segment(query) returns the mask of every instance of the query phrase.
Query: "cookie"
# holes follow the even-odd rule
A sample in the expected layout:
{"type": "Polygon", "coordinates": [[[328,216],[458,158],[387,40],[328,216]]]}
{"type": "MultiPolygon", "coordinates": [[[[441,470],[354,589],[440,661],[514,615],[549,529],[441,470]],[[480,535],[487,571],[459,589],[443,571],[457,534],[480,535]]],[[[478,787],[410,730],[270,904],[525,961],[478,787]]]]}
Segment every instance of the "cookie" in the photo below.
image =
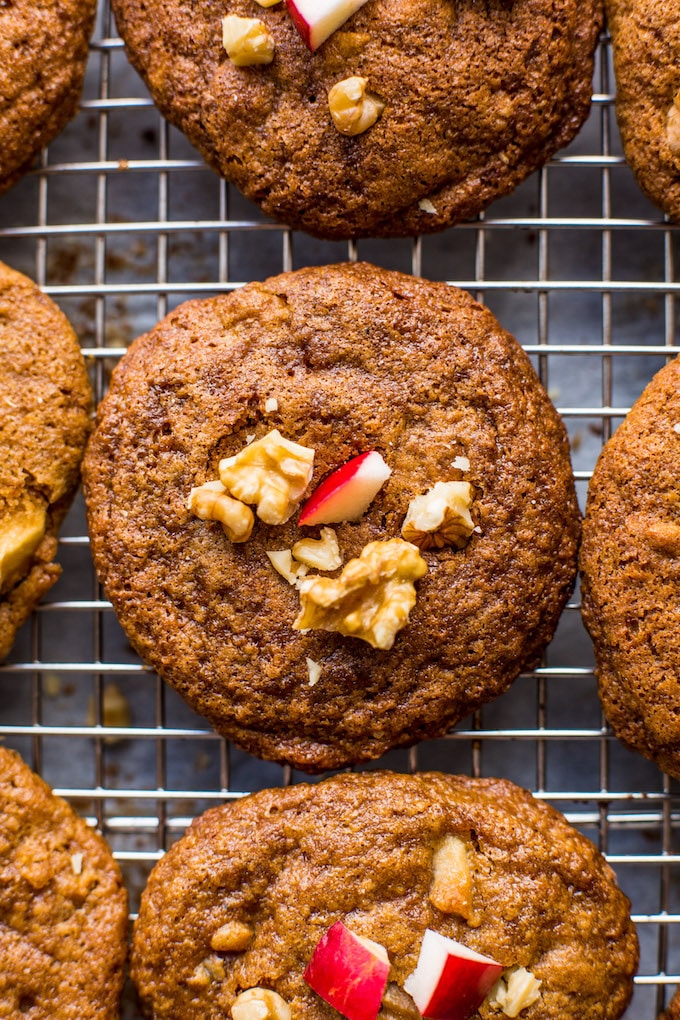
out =
{"type": "MultiPolygon", "coordinates": [[[[580,523],[564,428],[524,353],[487,310],[461,290],[362,264],[300,269],[219,297],[182,304],[149,333],[137,339],[114,372],[110,392],[101,404],[82,468],[92,550],[100,578],[133,647],[221,733],[255,754],[315,772],[378,756],[390,747],[436,735],[507,688],[523,666],[537,662],[572,588],[580,523]],[[259,457],[274,433],[313,454],[307,493],[358,454],[381,454],[392,474],[358,520],[333,524],[343,574],[326,562],[325,571],[348,596],[332,621],[298,621],[303,589],[315,584],[313,567],[306,578],[277,573],[267,553],[289,554],[296,542],[325,532],[298,525],[297,500],[283,506],[293,517],[275,525],[255,516],[251,535],[230,542],[217,517],[202,519],[187,508],[194,487],[219,487],[220,463],[234,456],[259,457]],[[439,483],[457,482],[469,494],[468,531],[458,544],[419,549],[400,535],[410,504],[439,483]],[[390,648],[376,631],[399,617],[390,648]],[[356,589],[346,570],[366,575],[356,589]]],[[[253,517],[246,497],[225,500],[227,507],[253,517]]]]}
{"type": "Polygon", "coordinates": [[[581,558],[583,585],[583,617],[594,641],[600,694],[606,715],[618,738],[657,763],[662,769],[680,778],[680,650],[678,646],[677,606],[680,593],[680,476],[677,465],[680,454],[680,360],[675,360],[658,372],[600,454],[589,488],[581,558]]]}
{"type": "Polygon", "coordinates": [[[127,901],[120,873],[106,842],[12,752],[0,747],[0,959],[0,1015],[10,1017],[48,1017],[52,1020],[107,1020],[118,1015],[126,955],[127,901]]]}
{"type": "MultiPolygon", "coordinates": [[[[303,973],[322,935],[336,922],[386,948],[391,962],[388,995],[394,1002],[416,964],[423,935],[428,928],[486,955],[502,966],[504,978],[473,1016],[504,1017],[497,1004],[519,968],[530,992],[520,1014],[523,1020],[613,1020],[622,1014],[630,998],[639,950],[627,898],[617,887],[614,874],[592,843],[570,826],[558,812],[508,781],[426,773],[405,776],[381,771],[339,775],[318,784],[266,790],[205,812],[154,868],[143,896],[133,935],[131,971],[147,1015],[155,1017],[212,1018],[227,1016],[239,993],[255,987],[276,991],[290,1010],[260,1016],[321,1020],[339,1015],[303,980],[303,973]]],[[[380,1017],[419,1017],[411,1002],[401,996],[403,1011],[394,1013],[384,1006],[380,1017]]]]}
{"type": "Polygon", "coordinates": [[[680,50],[680,2],[676,0],[606,0],[608,23],[612,40],[616,86],[616,112],[626,158],[641,188],[650,200],[676,221],[680,219],[680,71],[678,65],[680,50]]]}
{"type": "Polygon", "coordinates": [[[33,0],[13,0],[0,5],[0,93],[2,100],[0,111],[0,192],[10,187],[29,169],[40,149],[49,143],[77,112],[88,54],[88,44],[94,23],[97,0],[46,0],[38,4],[33,0]]]}
{"type": "Polygon", "coordinates": [[[680,1020],[680,989],[677,989],[667,1007],[665,1011],[660,1015],[659,1020],[680,1020]]]}
{"type": "Polygon", "coordinates": [[[0,262],[0,388],[4,397],[0,402],[0,556],[0,660],[8,654],[16,632],[42,596],[56,581],[61,570],[53,561],[57,547],[57,531],[79,483],[79,466],[90,426],[91,391],[77,339],[63,313],[29,279],[0,262]]]}
{"type": "Polygon", "coordinates": [[[369,0],[313,53],[305,45],[284,4],[262,6],[253,0],[227,0],[218,7],[207,0],[112,0],[112,7],[131,62],[141,74],[161,112],[186,135],[212,168],[236,185],[274,219],[321,237],[404,236],[435,231],[476,215],[495,198],[508,193],[576,134],[589,110],[592,89],[593,55],[602,22],[601,0],[456,0],[369,0]],[[238,67],[224,49],[221,21],[225,15],[259,20],[274,54],[271,64],[238,67]],[[336,127],[331,109],[339,119],[357,112],[361,127],[367,107],[370,121],[377,108],[378,119],[359,134],[347,135],[336,127]]]}

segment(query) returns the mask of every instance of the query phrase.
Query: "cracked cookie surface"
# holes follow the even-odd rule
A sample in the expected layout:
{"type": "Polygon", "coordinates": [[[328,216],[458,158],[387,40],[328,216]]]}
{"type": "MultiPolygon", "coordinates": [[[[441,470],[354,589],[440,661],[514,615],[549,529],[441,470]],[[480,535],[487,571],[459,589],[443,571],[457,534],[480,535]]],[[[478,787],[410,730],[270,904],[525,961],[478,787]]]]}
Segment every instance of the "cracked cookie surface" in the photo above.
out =
{"type": "MultiPolygon", "coordinates": [[[[227,1016],[238,993],[251,987],[269,987],[284,999],[296,1020],[331,1020],[339,1014],[311,990],[301,976],[318,940],[335,921],[385,947],[392,965],[389,980],[400,986],[415,967],[424,930],[429,927],[493,958],[505,968],[524,967],[541,983],[538,1001],[521,1011],[522,1020],[617,1020],[629,1002],[638,955],[637,940],[626,897],[617,887],[613,871],[591,842],[571,827],[559,813],[508,781],[426,773],[407,776],[382,771],[341,775],[312,786],[303,784],[263,791],[206,812],[154,868],[145,891],[134,932],[131,969],[148,1016],[208,1020],[227,1016]],[[454,838],[464,845],[469,869],[472,911],[469,922],[433,893],[438,849],[454,838]]],[[[474,1017],[505,1019],[487,1000],[474,1017]]],[[[416,1016],[413,1011],[379,1016],[416,1016]]]]}
{"type": "Polygon", "coordinates": [[[439,735],[455,722],[505,690],[524,666],[536,662],[553,632],[574,580],[580,522],[565,430],[522,349],[486,309],[460,290],[364,264],[300,269],[210,300],[185,303],[134,344],[115,371],[84,460],[83,473],[93,556],[108,595],[134,648],[222,733],[252,753],[316,771],[378,756],[392,746],[439,735]],[[280,526],[257,520],[247,541],[230,542],[218,520],[200,520],[186,508],[191,490],[218,477],[219,463],[273,430],[314,451],[312,488],[352,457],[371,449],[380,452],[393,471],[360,520],[334,525],[344,565],[372,543],[397,539],[411,500],[440,480],[467,480],[475,492],[470,513],[477,529],[463,548],[425,549],[426,573],[417,580],[415,605],[389,651],[337,633],[292,628],[300,609],[300,592],[272,567],[267,552],[288,549],[318,530],[297,526],[297,513],[280,526]],[[321,667],[317,682],[310,682],[309,661],[321,667]]]}
{"type": "Polygon", "coordinates": [[[119,870],[106,843],[13,752],[0,747],[0,999],[0,1017],[24,1016],[41,1020],[110,1020],[118,1014],[126,953],[127,899],[119,870]]]}

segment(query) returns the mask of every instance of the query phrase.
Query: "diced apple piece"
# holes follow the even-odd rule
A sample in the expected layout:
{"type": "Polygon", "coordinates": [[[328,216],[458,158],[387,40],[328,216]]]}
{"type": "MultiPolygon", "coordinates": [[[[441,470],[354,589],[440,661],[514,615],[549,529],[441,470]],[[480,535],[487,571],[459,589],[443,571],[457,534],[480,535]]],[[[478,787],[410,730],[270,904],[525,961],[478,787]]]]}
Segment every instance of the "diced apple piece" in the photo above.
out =
{"type": "Polygon", "coordinates": [[[355,935],[339,920],[331,926],[318,943],[303,975],[310,987],[334,1008],[349,1020],[376,1020],[387,985],[390,967],[386,949],[372,940],[355,935]]]}
{"type": "Polygon", "coordinates": [[[326,524],[357,520],[367,509],[381,487],[391,474],[391,470],[380,454],[374,450],[356,456],[336,470],[321,483],[303,507],[299,520],[300,525],[326,524]]]}
{"type": "Polygon", "coordinates": [[[414,1000],[423,1017],[439,1020],[467,1020],[477,1009],[494,983],[503,972],[503,966],[461,944],[430,929],[426,928],[416,969],[405,981],[404,987],[414,1000]]]}
{"type": "Polygon", "coordinates": [[[362,6],[367,0],[286,0],[286,5],[292,20],[309,49],[313,52],[362,6]]]}

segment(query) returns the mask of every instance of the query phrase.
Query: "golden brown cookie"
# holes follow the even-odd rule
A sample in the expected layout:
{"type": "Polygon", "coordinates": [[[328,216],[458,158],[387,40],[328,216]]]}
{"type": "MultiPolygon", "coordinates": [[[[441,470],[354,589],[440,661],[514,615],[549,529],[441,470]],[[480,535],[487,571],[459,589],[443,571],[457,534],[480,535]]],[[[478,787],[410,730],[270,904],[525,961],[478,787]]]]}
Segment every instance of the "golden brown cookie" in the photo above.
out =
{"type": "Polygon", "coordinates": [[[83,82],[88,53],[88,43],[93,26],[97,4],[95,0],[13,0],[0,4],[0,169],[0,191],[7,189],[28,169],[41,148],[49,143],[76,113],[83,82]]]}
{"type": "MultiPolygon", "coordinates": [[[[300,269],[210,300],[186,302],[133,345],[116,370],[83,463],[92,551],[100,577],[133,647],[218,730],[252,753],[316,771],[378,756],[390,747],[441,734],[453,723],[506,689],[523,667],[538,660],[572,588],[580,525],[565,430],[522,349],[484,308],[463,291],[363,264],[300,269]],[[361,606],[399,615],[413,593],[397,574],[406,560],[427,572],[415,578],[415,603],[390,648],[368,643],[372,625],[357,637],[298,622],[302,592],[274,569],[267,553],[290,550],[304,537],[319,538],[320,529],[299,526],[297,512],[281,525],[255,517],[251,535],[238,543],[228,539],[218,519],[202,519],[187,508],[192,488],[216,483],[219,465],[273,431],[313,452],[312,478],[301,498],[356,454],[380,452],[393,472],[359,520],[333,524],[343,566],[377,551],[400,558],[396,575],[378,569],[357,591],[361,606]],[[405,550],[401,530],[411,501],[442,481],[469,486],[471,532],[457,545],[405,550]]],[[[362,616],[352,594],[337,613],[350,630],[362,616]]],[[[327,568],[323,576],[338,578],[339,569],[327,568]]],[[[342,591],[355,592],[345,574],[342,591]]]]}
{"type": "Polygon", "coordinates": [[[16,632],[42,596],[56,581],[61,570],[53,561],[57,547],[57,531],[78,485],[80,462],[90,426],[91,391],[77,339],[63,313],[28,278],[0,263],[0,446],[3,455],[0,461],[0,660],[8,654],[16,632]]]}
{"type": "Polygon", "coordinates": [[[680,776],[680,649],[678,641],[678,605],[680,594],[680,361],[674,360],[656,375],[601,453],[589,489],[581,555],[583,583],[583,617],[594,641],[600,693],[604,710],[617,736],[673,775],[680,776]]]}
{"type": "MultiPolygon", "coordinates": [[[[592,89],[593,55],[602,21],[602,0],[378,0],[369,0],[313,54],[305,45],[283,4],[261,6],[253,0],[227,0],[218,6],[208,0],[111,0],[130,60],[142,75],[162,113],[185,133],[213,169],[234,183],[272,218],[322,237],[403,236],[434,231],[477,214],[496,197],[507,193],[574,137],[588,113],[592,89]],[[259,20],[272,41],[273,59],[269,65],[237,66],[224,50],[221,21],[226,15],[259,20]],[[358,135],[345,135],[335,126],[330,108],[337,109],[336,86],[357,80],[372,103],[385,104],[376,122],[358,135]]],[[[346,103],[352,109],[362,101],[349,98],[346,103]]]]}
{"type": "Polygon", "coordinates": [[[675,220],[680,219],[680,0],[606,0],[607,16],[612,39],[616,85],[616,112],[626,157],[642,189],[649,199],[675,220]]]}
{"type": "Polygon", "coordinates": [[[126,955],[127,901],[120,873],[106,842],[12,752],[0,747],[0,959],[0,1015],[14,1018],[23,1016],[59,1020],[109,1020],[118,1015],[126,955]]]}
{"type": "MultiPolygon", "coordinates": [[[[631,995],[639,950],[626,896],[617,888],[613,872],[591,842],[571,827],[558,812],[508,781],[426,773],[409,776],[383,772],[340,775],[318,784],[266,790],[206,812],[153,869],[134,929],[131,970],[148,1017],[210,1020],[228,1015],[238,994],[250,988],[270,989],[280,995],[296,1020],[331,1020],[339,1015],[307,985],[302,976],[318,941],[335,921],[383,946],[390,956],[389,991],[393,1000],[415,966],[426,927],[462,943],[503,965],[504,987],[497,986],[473,1017],[505,1017],[496,1005],[512,972],[524,967],[528,1001],[519,1014],[525,1020],[614,1020],[622,1015],[631,995]]],[[[381,1011],[380,1017],[418,1017],[411,1012],[381,1011]]]]}

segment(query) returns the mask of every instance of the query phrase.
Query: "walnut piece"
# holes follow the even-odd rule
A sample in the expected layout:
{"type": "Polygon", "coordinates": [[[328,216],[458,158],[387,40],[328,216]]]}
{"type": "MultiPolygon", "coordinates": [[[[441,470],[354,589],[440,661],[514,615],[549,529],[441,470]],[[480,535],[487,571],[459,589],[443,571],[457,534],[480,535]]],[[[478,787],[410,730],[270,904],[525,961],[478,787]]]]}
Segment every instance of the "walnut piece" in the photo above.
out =
{"type": "Polygon", "coordinates": [[[214,955],[206,958],[196,966],[192,974],[188,979],[187,983],[192,987],[203,988],[207,987],[211,982],[224,980],[226,975],[222,959],[218,956],[214,955]]]}
{"type": "Polygon", "coordinates": [[[488,1000],[491,1006],[499,1009],[507,1016],[511,1018],[517,1017],[521,1011],[527,1008],[539,999],[541,981],[535,978],[533,974],[524,967],[514,967],[505,972],[491,989],[488,1000]]]}
{"type": "Polygon", "coordinates": [[[385,103],[376,95],[367,91],[368,79],[358,76],[352,76],[337,83],[332,87],[328,95],[329,108],[334,125],[340,133],[350,136],[355,136],[362,133],[375,124],[385,108],[385,103]]]}
{"type": "Polygon", "coordinates": [[[429,900],[436,908],[444,913],[458,915],[469,921],[472,914],[472,872],[468,855],[468,848],[464,840],[454,835],[447,835],[436,848],[432,860],[433,875],[429,893],[429,900]]]}
{"type": "Polygon", "coordinates": [[[426,493],[411,500],[401,531],[403,538],[423,550],[431,548],[442,548],[446,545],[463,548],[475,528],[470,513],[473,494],[472,486],[468,482],[452,481],[450,482],[438,482],[426,493]]]}
{"type": "Polygon", "coordinates": [[[256,506],[257,516],[267,524],[277,525],[285,523],[294,512],[312,477],[314,454],[313,450],[285,439],[275,428],[262,438],[247,446],[236,455],[222,460],[219,465],[220,480],[230,494],[238,500],[256,506]]]}
{"type": "Polygon", "coordinates": [[[214,480],[192,489],[189,496],[187,507],[198,519],[219,521],[229,540],[235,543],[245,542],[250,536],[254,522],[254,515],[248,506],[228,495],[224,485],[218,480],[214,480]]]}
{"type": "Polygon", "coordinates": [[[293,625],[297,630],[320,629],[337,632],[366,641],[375,648],[388,649],[392,647],[397,632],[405,625],[416,598],[414,582],[426,573],[427,566],[416,547],[399,538],[386,541],[376,541],[368,544],[362,551],[360,557],[350,560],[337,578],[309,577],[300,583],[301,610],[293,625]]]}
{"type": "Polygon", "coordinates": [[[82,852],[77,852],[72,854],[70,859],[71,863],[71,867],[74,875],[78,876],[82,875],[84,855],[82,852]]]}
{"type": "Polygon", "coordinates": [[[281,550],[267,550],[266,553],[275,570],[291,584],[297,585],[300,580],[308,573],[308,568],[303,564],[294,562],[291,551],[287,549],[281,550]]]}
{"type": "Polygon", "coordinates": [[[342,563],[337,536],[334,529],[322,526],[319,539],[306,538],[299,541],[293,545],[292,552],[294,559],[308,567],[320,570],[331,571],[340,567],[342,563]]]}
{"type": "Polygon", "coordinates": [[[680,152],[680,91],[675,95],[673,103],[668,111],[666,133],[668,143],[671,150],[675,153],[680,152]]]}
{"type": "Polygon", "coordinates": [[[246,949],[253,937],[253,930],[247,925],[239,921],[230,921],[223,925],[213,933],[210,943],[212,949],[218,952],[241,952],[246,949]]]}
{"type": "Polygon", "coordinates": [[[22,506],[11,513],[0,525],[0,591],[5,591],[18,581],[25,571],[32,556],[46,533],[46,511],[44,505],[26,500],[22,506]]]}
{"type": "Polygon", "coordinates": [[[260,19],[243,17],[235,15],[228,15],[222,19],[223,39],[223,45],[229,57],[236,67],[271,64],[274,56],[275,44],[274,38],[260,19]]]}
{"type": "Polygon", "coordinates": [[[231,1014],[234,1020],[291,1020],[291,1010],[283,998],[277,993],[269,989],[256,987],[245,991],[236,998],[231,1008],[231,1014]]]}

